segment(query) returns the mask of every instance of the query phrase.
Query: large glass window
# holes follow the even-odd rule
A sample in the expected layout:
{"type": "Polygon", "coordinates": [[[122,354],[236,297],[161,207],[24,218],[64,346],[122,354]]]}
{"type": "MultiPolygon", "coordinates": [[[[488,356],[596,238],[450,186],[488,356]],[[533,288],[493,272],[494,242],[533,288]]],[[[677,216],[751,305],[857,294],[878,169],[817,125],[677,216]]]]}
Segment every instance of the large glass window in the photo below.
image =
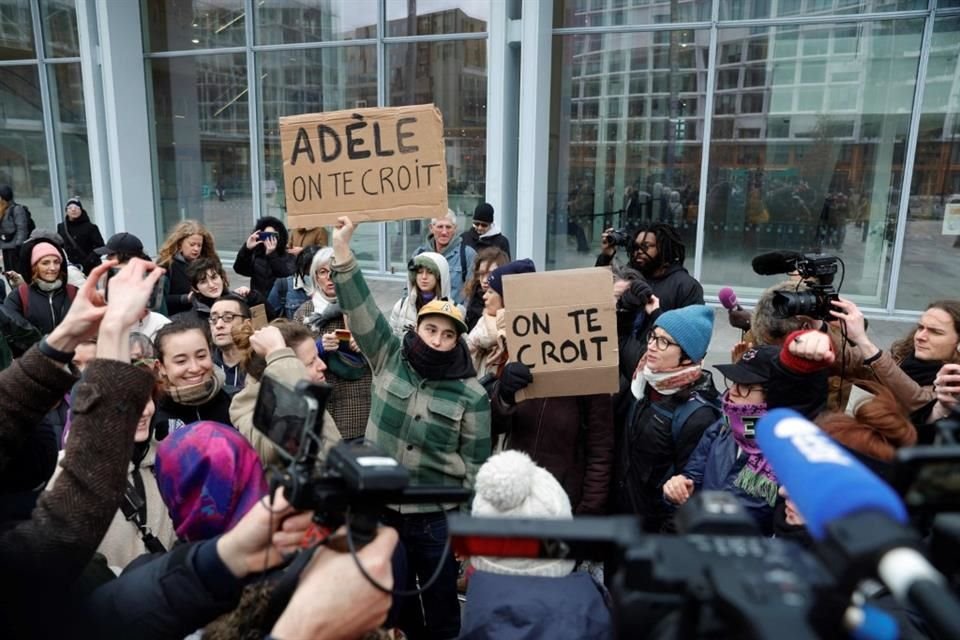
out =
{"type": "Polygon", "coordinates": [[[340,41],[376,37],[376,14],[378,10],[378,0],[262,0],[256,3],[256,15],[257,43],[266,45],[296,43],[340,41]]]}
{"type": "Polygon", "coordinates": [[[937,18],[931,44],[910,197],[896,307],[901,309],[922,310],[934,299],[960,297],[957,284],[960,271],[960,91],[960,16],[937,18]]]}
{"type": "MultiPolygon", "coordinates": [[[[711,16],[711,0],[554,0],[554,27],[582,27],[638,25],[703,21],[709,20],[711,16]]],[[[731,0],[720,0],[725,3],[731,0]]]]}
{"type": "Polygon", "coordinates": [[[559,269],[592,264],[603,228],[637,223],[643,220],[664,220],[676,224],[691,245],[696,231],[709,41],[708,31],[676,30],[659,32],[556,37],[554,43],[551,130],[551,160],[548,195],[547,267],[559,269]],[[602,69],[618,69],[612,73],[592,69],[588,61],[597,58],[602,69]]]}
{"type": "Polygon", "coordinates": [[[46,143],[43,132],[43,119],[41,93],[37,67],[33,65],[26,66],[0,67],[0,114],[4,115],[0,123],[0,184],[10,185],[14,192],[15,200],[29,207],[38,226],[50,227],[53,220],[51,189],[46,143]]]}
{"type": "Polygon", "coordinates": [[[40,7],[44,34],[46,57],[78,57],[80,53],[75,4],[74,0],[41,0],[40,7]]]}
{"type": "Polygon", "coordinates": [[[489,17],[490,0],[386,0],[387,27],[386,36],[405,36],[485,32],[489,17]]]}
{"type": "MultiPolygon", "coordinates": [[[[283,162],[279,132],[279,117],[314,112],[377,106],[377,78],[376,45],[313,49],[298,51],[280,51],[257,54],[258,75],[261,80],[260,96],[261,104],[264,164],[263,198],[262,215],[272,215],[285,219],[286,212],[283,175],[283,162]]],[[[376,263],[379,253],[377,225],[362,225],[358,230],[354,245],[358,258],[369,263],[376,263]]]]}
{"type": "Polygon", "coordinates": [[[706,200],[702,274],[705,285],[733,285],[753,294],[776,281],[778,277],[763,278],[744,268],[744,258],[766,251],[781,249],[824,252],[840,256],[847,266],[842,292],[873,305],[885,303],[906,144],[924,20],[866,22],[854,28],[813,26],[760,29],[747,36],[742,29],[720,29],[718,46],[732,54],[718,62],[717,73],[747,74],[762,62],[771,81],[765,92],[733,88],[716,92],[706,200]]]}
{"type": "Polygon", "coordinates": [[[82,198],[86,210],[92,214],[96,209],[96,204],[93,200],[84,101],[80,63],[61,63],[48,66],[48,75],[50,82],[51,101],[54,106],[53,113],[53,126],[57,139],[57,152],[58,172],[64,201],[75,196],[82,198]]]}
{"type": "Polygon", "coordinates": [[[245,24],[246,16],[244,0],[142,0],[142,10],[144,29],[144,45],[146,51],[169,51],[241,46],[245,45],[245,24]]]}
{"type": "MultiPolygon", "coordinates": [[[[469,40],[391,44],[387,46],[388,97],[390,106],[396,106],[435,103],[443,115],[448,183],[448,205],[458,216],[461,231],[467,225],[475,207],[484,200],[486,167],[486,108],[487,84],[486,41],[482,39],[469,40]]],[[[402,272],[414,250],[425,240],[426,225],[418,220],[388,224],[389,267],[402,272]]],[[[480,22],[477,30],[485,30],[485,23],[480,22]]]]}
{"type": "Polygon", "coordinates": [[[30,0],[0,0],[0,60],[19,60],[36,58],[30,3],[30,0]]]}
{"type": "Polygon", "coordinates": [[[246,238],[252,227],[252,209],[247,71],[245,54],[240,53],[151,60],[149,66],[152,79],[154,126],[154,162],[161,213],[158,237],[162,238],[180,220],[190,218],[203,222],[214,235],[219,249],[226,255],[236,250],[246,238]]]}
{"type": "Polygon", "coordinates": [[[927,8],[927,0],[720,0],[720,20],[759,19],[781,17],[808,16],[829,16],[914,10],[927,8]]]}

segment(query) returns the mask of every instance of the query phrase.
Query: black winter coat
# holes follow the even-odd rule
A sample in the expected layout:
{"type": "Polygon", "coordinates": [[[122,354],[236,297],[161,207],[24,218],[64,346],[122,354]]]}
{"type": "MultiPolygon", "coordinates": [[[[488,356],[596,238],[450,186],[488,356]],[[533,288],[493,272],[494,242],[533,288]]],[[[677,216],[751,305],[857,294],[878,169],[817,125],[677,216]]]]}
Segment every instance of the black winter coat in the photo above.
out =
{"type": "Polygon", "coordinates": [[[615,436],[611,395],[599,395],[531,399],[512,405],[506,405],[498,395],[498,381],[491,390],[492,432],[507,434],[506,447],[526,452],[534,462],[550,471],[567,492],[575,514],[605,515],[614,455],[615,436]]]}
{"type": "Polygon", "coordinates": [[[229,410],[232,398],[222,390],[205,404],[196,406],[179,404],[168,396],[164,395],[157,404],[156,412],[152,420],[153,433],[158,441],[164,439],[169,432],[185,425],[204,420],[215,421],[227,425],[231,425],[229,410]]]}
{"type": "Polygon", "coordinates": [[[165,289],[166,315],[171,316],[181,312],[190,310],[192,306],[189,296],[192,290],[191,283],[186,272],[188,264],[184,257],[178,252],[173,258],[168,266],[165,276],[165,289]]]}
{"type": "Polygon", "coordinates": [[[497,233],[489,235],[481,236],[475,229],[471,228],[463,232],[461,236],[463,244],[472,248],[478,252],[485,248],[494,247],[501,249],[510,259],[511,254],[510,243],[508,239],[501,233],[497,233]]]}
{"type": "Polygon", "coordinates": [[[681,472],[706,429],[720,417],[720,411],[706,404],[692,413],[674,439],[671,421],[655,409],[654,405],[672,414],[677,407],[691,399],[695,393],[716,403],[718,395],[709,372],[704,371],[696,383],[672,395],[661,395],[648,386],[642,399],[633,401],[637,404],[632,413],[632,421],[625,425],[623,432],[618,439],[614,495],[611,503],[614,511],[622,513],[635,513],[644,517],[644,529],[655,533],[670,516],[662,496],[662,484],[671,476],[681,472]]]}
{"type": "MultiPolygon", "coordinates": [[[[286,228],[280,220],[272,217],[264,217],[257,221],[255,231],[262,231],[267,227],[273,227],[278,233],[277,249],[268,255],[263,244],[256,245],[254,249],[248,249],[244,243],[239,250],[234,263],[234,269],[236,273],[250,278],[250,288],[259,293],[265,300],[269,294],[277,278],[285,278],[295,273],[295,256],[287,252],[288,233],[286,228]]],[[[271,309],[270,314],[272,318],[282,313],[282,309],[277,310],[271,309]]]]}
{"type": "Polygon", "coordinates": [[[98,226],[90,220],[86,211],[81,209],[81,215],[75,222],[67,219],[57,225],[57,233],[64,239],[64,247],[70,263],[81,267],[86,275],[101,262],[100,257],[93,251],[105,244],[98,226]]]}

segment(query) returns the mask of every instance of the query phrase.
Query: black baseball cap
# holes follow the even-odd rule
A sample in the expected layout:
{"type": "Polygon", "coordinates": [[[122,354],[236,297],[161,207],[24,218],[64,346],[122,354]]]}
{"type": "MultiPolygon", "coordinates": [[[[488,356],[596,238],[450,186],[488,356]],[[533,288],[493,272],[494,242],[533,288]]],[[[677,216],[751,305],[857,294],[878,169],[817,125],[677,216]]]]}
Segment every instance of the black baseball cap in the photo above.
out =
{"type": "Polygon", "coordinates": [[[768,382],[774,374],[774,364],[778,361],[781,347],[777,346],[762,346],[747,350],[736,364],[715,365],[716,369],[726,378],[734,383],[743,384],[762,384],[768,382]]]}
{"type": "Polygon", "coordinates": [[[110,237],[105,246],[95,249],[95,253],[99,255],[124,254],[139,257],[146,260],[151,260],[144,252],[141,240],[133,234],[126,232],[120,232],[110,237]]]}

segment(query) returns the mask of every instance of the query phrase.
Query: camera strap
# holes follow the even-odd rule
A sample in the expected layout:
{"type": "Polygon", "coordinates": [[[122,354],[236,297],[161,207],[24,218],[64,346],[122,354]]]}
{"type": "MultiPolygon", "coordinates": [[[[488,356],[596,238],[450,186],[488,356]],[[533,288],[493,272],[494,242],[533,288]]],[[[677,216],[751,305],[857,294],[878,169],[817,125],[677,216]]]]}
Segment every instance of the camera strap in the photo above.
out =
{"type": "Polygon", "coordinates": [[[152,532],[146,524],[147,515],[145,489],[139,469],[135,468],[128,479],[124,499],[121,503],[121,510],[127,520],[137,527],[145,547],[149,553],[163,553],[167,550],[162,543],[152,532]]]}

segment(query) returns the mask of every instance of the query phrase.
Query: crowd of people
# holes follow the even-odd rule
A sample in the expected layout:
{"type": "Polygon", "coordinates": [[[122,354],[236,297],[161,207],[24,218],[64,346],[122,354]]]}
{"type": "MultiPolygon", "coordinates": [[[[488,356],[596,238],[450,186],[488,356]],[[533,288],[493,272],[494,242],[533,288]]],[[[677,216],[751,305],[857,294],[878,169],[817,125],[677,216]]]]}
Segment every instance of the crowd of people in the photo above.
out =
{"type": "MultiPolygon", "coordinates": [[[[897,448],[936,443],[935,422],[955,411],[960,393],[960,300],[933,301],[909,334],[885,351],[871,341],[862,312],[848,299],[835,300],[828,318],[777,316],[771,300],[780,291],[800,291],[809,284],[793,274],[760,296],[742,344],[730,345],[732,362],[707,368],[716,315],[685,266],[684,237],[667,221],[647,221],[638,228],[625,258],[607,234],[595,264],[611,269],[610,294],[616,305],[619,388],[615,393],[522,399],[537,373],[511,357],[503,278],[537,272],[531,259],[515,259],[488,203],[476,207],[471,228],[460,233],[454,212],[431,220],[429,236],[410,258],[405,288],[388,315],[377,306],[350,246],[356,224],[342,216],[332,230],[288,229],[279,218],[261,218],[237,252],[232,269],[250,284],[232,289],[210,232],[199,221],[185,220],[173,228],[152,260],[137,237],[121,231],[105,241],[77,198],[69,200],[57,232],[27,228],[8,188],[0,186],[0,236],[9,290],[0,309],[0,454],[3,578],[0,617],[12,638],[69,634],[96,637],[324,638],[375,637],[437,638],[610,637],[613,624],[602,569],[569,561],[454,557],[448,544],[447,514],[563,519],[579,515],[637,515],[646,533],[675,534],[677,510],[699,491],[727,491],[740,502],[763,536],[785,536],[810,545],[804,524],[755,440],[758,419],[774,408],[790,407],[816,423],[885,478],[897,448]],[[390,505],[379,514],[380,532],[353,557],[315,541],[340,538],[288,504],[282,491],[271,492],[268,471],[284,460],[253,422],[264,375],[291,388],[301,380],[333,387],[320,422],[325,454],[340,442],[371,444],[409,469],[411,485],[469,489],[474,496],[468,504],[390,505]]],[[[911,632],[923,634],[923,620],[913,617],[911,632]]]]}

